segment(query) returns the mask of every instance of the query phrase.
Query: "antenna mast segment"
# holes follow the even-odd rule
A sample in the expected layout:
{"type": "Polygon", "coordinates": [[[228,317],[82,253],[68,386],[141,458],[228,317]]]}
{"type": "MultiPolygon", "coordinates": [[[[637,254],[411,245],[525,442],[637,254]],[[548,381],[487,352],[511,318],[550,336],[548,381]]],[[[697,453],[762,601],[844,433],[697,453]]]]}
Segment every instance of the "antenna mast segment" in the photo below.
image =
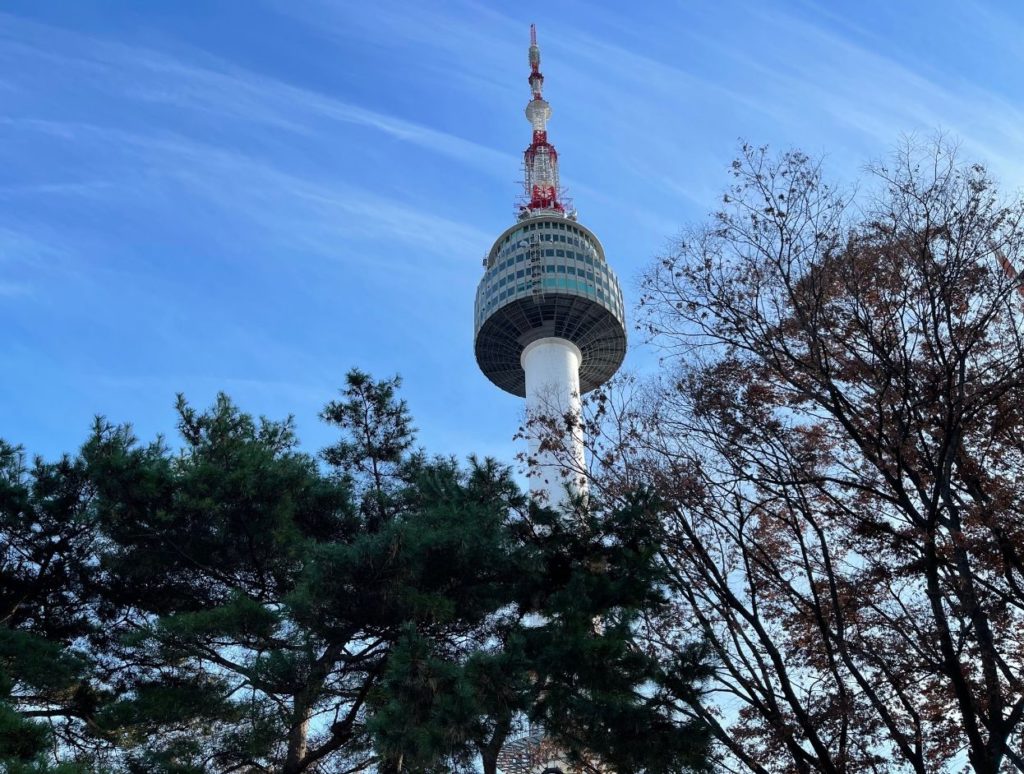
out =
{"type": "Polygon", "coordinates": [[[525,203],[521,208],[519,217],[527,217],[539,211],[554,211],[561,214],[565,214],[565,207],[560,200],[561,191],[559,183],[557,153],[553,145],[548,142],[546,124],[551,115],[550,105],[543,98],[542,93],[544,78],[540,71],[540,50],[537,44],[535,24],[530,26],[531,44],[529,50],[529,60],[531,71],[528,79],[533,96],[526,108],[526,116],[533,129],[531,145],[524,151],[524,169],[525,203]]]}

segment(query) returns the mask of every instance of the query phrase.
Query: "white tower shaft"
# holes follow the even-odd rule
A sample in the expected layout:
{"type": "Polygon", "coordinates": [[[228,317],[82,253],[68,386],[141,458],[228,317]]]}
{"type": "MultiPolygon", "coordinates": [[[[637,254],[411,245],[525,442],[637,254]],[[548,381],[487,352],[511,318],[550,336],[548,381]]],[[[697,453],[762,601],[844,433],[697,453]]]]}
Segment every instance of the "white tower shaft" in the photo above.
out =
{"type": "Polygon", "coordinates": [[[585,495],[586,485],[583,430],[581,425],[580,370],[582,355],[577,345],[563,338],[547,337],[534,341],[524,348],[520,360],[525,374],[527,433],[529,447],[531,495],[551,507],[562,507],[568,504],[570,494],[585,495]]]}

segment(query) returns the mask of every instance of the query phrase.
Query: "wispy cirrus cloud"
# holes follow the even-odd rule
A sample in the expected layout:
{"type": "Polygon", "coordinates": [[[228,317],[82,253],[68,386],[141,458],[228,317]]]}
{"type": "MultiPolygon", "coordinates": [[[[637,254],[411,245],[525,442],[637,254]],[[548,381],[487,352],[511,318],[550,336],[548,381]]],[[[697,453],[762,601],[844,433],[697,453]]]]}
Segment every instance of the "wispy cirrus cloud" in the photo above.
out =
{"type": "Polygon", "coordinates": [[[233,118],[250,125],[262,125],[299,134],[325,133],[332,122],[362,126],[492,174],[507,174],[508,165],[516,163],[512,155],[426,125],[303,88],[231,64],[203,52],[191,52],[203,65],[187,62],[161,51],[103,40],[26,21],[0,13],[0,60],[14,66],[35,60],[44,61],[69,72],[92,74],[89,85],[127,99],[233,118]],[[53,37],[61,38],[61,46],[54,47],[53,37]]]}
{"type": "MultiPolygon", "coordinates": [[[[292,174],[262,159],[177,135],[141,134],[95,124],[29,119],[0,118],[0,125],[51,135],[99,158],[113,159],[111,165],[137,170],[157,169],[160,173],[156,183],[144,178],[119,184],[51,184],[23,187],[17,193],[112,193],[129,198],[140,195],[139,186],[176,182],[193,194],[236,218],[243,217],[266,234],[273,230],[283,238],[315,248],[318,255],[336,256],[344,241],[385,237],[445,259],[477,253],[492,235],[465,222],[451,220],[339,180],[326,180],[292,174]]],[[[415,255],[407,252],[409,266],[419,262],[415,255]]]]}
{"type": "MultiPolygon", "coordinates": [[[[818,148],[831,150],[836,143],[874,149],[871,156],[883,152],[907,133],[929,134],[941,130],[956,136],[969,156],[982,158],[1012,184],[1024,183],[1024,168],[1019,155],[1009,150],[1024,144],[1024,110],[987,80],[980,81],[957,69],[955,57],[948,60],[949,70],[939,70],[918,59],[914,67],[906,61],[912,47],[893,47],[892,42],[853,23],[829,5],[817,13],[799,15],[767,5],[752,5],[746,9],[771,45],[753,50],[731,44],[728,38],[707,38],[703,43],[721,61],[731,61],[748,73],[752,96],[746,103],[776,120],[791,136],[811,138],[818,148]]],[[[992,8],[961,8],[954,9],[965,16],[962,21],[967,45],[969,28],[976,11],[983,16],[994,14],[992,8]]]]}
{"type": "MultiPolygon", "coordinates": [[[[0,129],[9,148],[32,147],[38,155],[79,159],[85,168],[42,179],[5,183],[0,172],[0,199],[22,204],[52,202],[57,197],[78,197],[89,221],[116,228],[125,215],[134,221],[179,219],[184,232],[197,231],[196,218],[203,219],[203,238],[208,246],[220,244],[226,255],[245,250],[256,261],[293,260],[297,254],[358,268],[369,277],[387,271],[389,284],[437,282],[438,269],[449,272],[481,253],[493,235],[438,211],[429,200],[400,189],[390,193],[384,176],[377,187],[332,164],[310,165],[305,160],[320,153],[327,159],[344,126],[359,127],[486,174],[506,176],[515,159],[449,133],[248,71],[196,51],[189,63],[160,51],[105,41],[0,14],[0,60],[73,73],[83,89],[106,95],[126,117],[116,119],[111,111],[92,112],[79,119],[38,117],[34,109],[0,108],[0,129]],[[213,116],[211,127],[196,128],[187,115],[213,116]],[[288,142],[306,150],[297,159],[279,151],[288,142]],[[151,112],[156,107],[173,108],[175,121],[151,112]],[[229,125],[236,141],[224,142],[229,125]],[[238,143],[247,134],[259,141],[238,143]]],[[[91,274],[149,271],[145,261],[126,267],[107,265],[100,236],[88,260],[91,274]]]]}

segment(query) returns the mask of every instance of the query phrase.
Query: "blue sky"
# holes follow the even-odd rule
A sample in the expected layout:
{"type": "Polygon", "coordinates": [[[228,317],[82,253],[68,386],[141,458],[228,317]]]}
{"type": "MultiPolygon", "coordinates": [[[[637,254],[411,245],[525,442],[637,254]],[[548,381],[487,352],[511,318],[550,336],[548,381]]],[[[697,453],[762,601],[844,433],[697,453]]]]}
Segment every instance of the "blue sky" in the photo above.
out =
{"type": "MultiPolygon", "coordinates": [[[[520,3],[186,0],[25,2],[5,0],[0,12],[0,435],[48,457],[78,447],[95,414],[133,423],[142,438],[173,432],[175,392],[203,406],[224,390],[248,411],[273,417],[295,414],[305,446],[315,451],[334,437],[316,416],[354,365],[381,377],[401,373],[423,444],[434,452],[492,454],[511,462],[522,404],[491,386],[474,366],[471,310],[482,257],[512,219],[522,150],[529,140],[526,48],[530,22],[537,22],[552,118],[549,128],[581,220],[601,237],[630,305],[636,300],[636,276],[681,228],[714,210],[739,139],[827,155],[826,167],[840,180],[854,180],[864,162],[885,155],[904,133],[952,132],[1012,190],[1024,185],[1024,4],[1017,2],[633,2],[520,3]]],[[[657,363],[634,334],[627,366],[644,373],[657,363]]]]}

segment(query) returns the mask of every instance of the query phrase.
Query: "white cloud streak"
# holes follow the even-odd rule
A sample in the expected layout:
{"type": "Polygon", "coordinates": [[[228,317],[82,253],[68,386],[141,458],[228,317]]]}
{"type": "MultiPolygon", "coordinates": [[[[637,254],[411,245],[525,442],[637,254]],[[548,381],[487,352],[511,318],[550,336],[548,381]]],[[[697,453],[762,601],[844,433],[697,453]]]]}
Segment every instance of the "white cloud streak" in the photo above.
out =
{"type": "Polygon", "coordinates": [[[0,14],[0,51],[10,63],[32,59],[45,61],[76,72],[92,72],[91,84],[129,98],[221,115],[301,134],[313,133],[313,118],[363,126],[492,174],[505,175],[510,163],[516,164],[514,157],[463,138],[412,121],[370,109],[245,70],[205,54],[195,54],[209,65],[205,67],[188,64],[167,54],[150,49],[109,42],[0,14]],[[60,40],[59,53],[53,50],[53,38],[60,40]]]}

